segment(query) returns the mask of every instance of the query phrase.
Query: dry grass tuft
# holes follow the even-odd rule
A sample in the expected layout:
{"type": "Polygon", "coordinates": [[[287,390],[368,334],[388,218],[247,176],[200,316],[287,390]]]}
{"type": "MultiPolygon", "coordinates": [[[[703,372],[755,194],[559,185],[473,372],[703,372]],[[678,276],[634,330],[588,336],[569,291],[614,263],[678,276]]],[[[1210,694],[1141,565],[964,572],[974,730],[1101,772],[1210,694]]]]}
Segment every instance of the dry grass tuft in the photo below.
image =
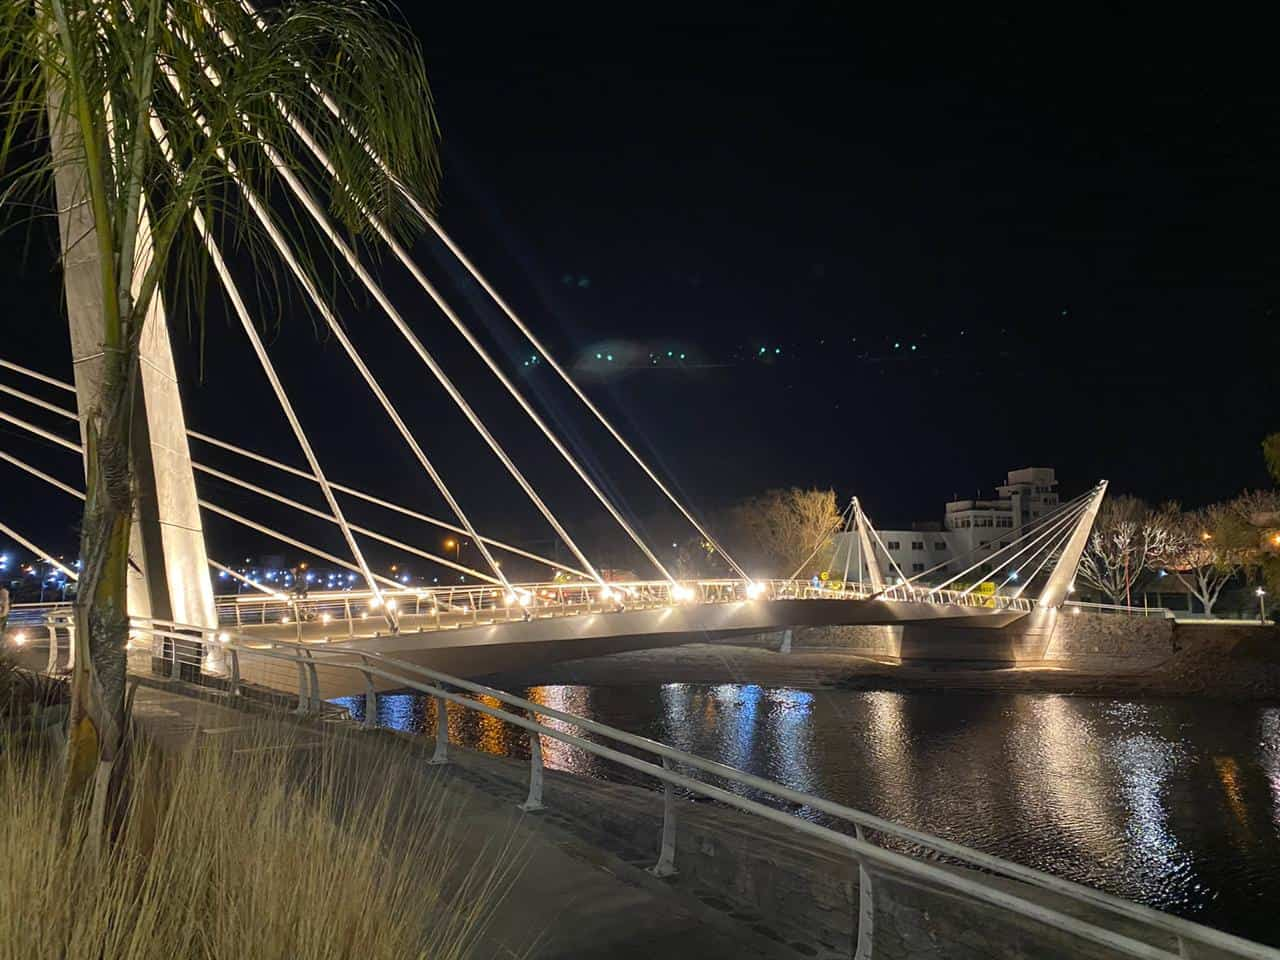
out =
{"type": "Polygon", "coordinates": [[[76,828],[70,841],[58,837],[58,765],[19,739],[0,745],[0,960],[63,957],[180,960],[195,958],[286,960],[460,958],[473,954],[487,918],[510,882],[505,850],[469,863],[459,859],[456,815],[442,787],[406,792],[381,787],[396,778],[390,753],[352,779],[342,736],[328,738],[323,746],[302,751],[280,750],[278,731],[273,746],[239,754],[208,749],[164,757],[153,751],[132,760],[134,791],[124,813],[122,839],[98,857],[76,828]],[[379,784],[376,800],[353,782],[379,784]]]}

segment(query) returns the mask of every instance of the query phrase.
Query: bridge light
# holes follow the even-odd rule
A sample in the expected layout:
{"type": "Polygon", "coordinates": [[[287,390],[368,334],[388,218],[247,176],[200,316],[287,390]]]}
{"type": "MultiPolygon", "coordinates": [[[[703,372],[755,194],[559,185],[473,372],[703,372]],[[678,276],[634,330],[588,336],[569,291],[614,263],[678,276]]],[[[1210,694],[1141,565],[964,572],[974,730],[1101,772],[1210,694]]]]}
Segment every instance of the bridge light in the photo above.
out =
{"type": "Polygon", "coordinates": [[[508,592],[504,597],[504,604],[509,606],[515,603],[517,598],[514,592],[508,592]]]}
{"type": "Polygon", "coordinates": [[[526,592],[522,592],[519,598],[519,602],[520,606],[525,607],[529,606],[533,599],[532,594],[526,592]]]}
{"type": "Polygon", "coordinates": [[[288,615],[283,615],[280,621],[282,624],[286,624],[290,623],[290,619],[288,615]]]}
{"type": "Polygon", "coordinates": [[[13,641],[15,645],[20,647],[26,645],[28,639],[26,633],[23,631],[19,631],[14,634],[13,641]]]}
{"type": "Polygon", "coordinates": [[[386,601],[386,606],[389,611],[395,611],[397,607],[397,603],[395,599],[390,599],[386,601]]]}
{"type": "Polygon", "coordinates": [[[614,599],[615,594],[613,590],[607,586],[601,588],[599,595],[600,601],[609,601],[614,599]]]}
{"type": "Polygon", "coordinates": [[[230,643],[230,635],[226,632],[220,632],[217,637],[219,643],[224,645],[230,643]]]}
{"type": "Polygon", "coordinates": [[[328,624],[332,619],[330,613],[323,613],[320,618],[321,624],[328,624]]]}
{"type": "Polygon", "coordinates": [[[760,596],[764,589],[763,585],[753,582],[746,585],[746,594],[749,599],[755,599],[760,596]]]}
{"type": "Polygon", "coordinates": [[[383,601],[380,595],[376,594],[369,600],[369,607],[372,609],[376,609],[381,606],[383,601]]]}
{"type": "Polygon", "coordinates": [[[672,596],[678,601],[686,601],[692,599],[694,595],[694,591],[690,588],[682,584],[677,584],[672,589],[672,596]]]}

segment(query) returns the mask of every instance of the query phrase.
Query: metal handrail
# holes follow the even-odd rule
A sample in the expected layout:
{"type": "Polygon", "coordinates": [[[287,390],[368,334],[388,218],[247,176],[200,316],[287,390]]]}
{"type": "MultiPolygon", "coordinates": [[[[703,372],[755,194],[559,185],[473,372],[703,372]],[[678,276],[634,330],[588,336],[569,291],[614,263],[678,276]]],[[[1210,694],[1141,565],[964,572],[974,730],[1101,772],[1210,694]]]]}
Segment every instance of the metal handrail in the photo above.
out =
{"type": "MultiPolygon", "coordinates": [[[[715,578],[692,580],[674,584],[664,581],[617,581],[602,585],[592,582],[552,582],[513,584],[510,591],[488,585],[447,586],[384,591],[382,600],[396,605],[397,615],[431,616],[436,619],[469,615],[474,624],[483,615],[493,622],[639,609],[691,603],[709,604],[778,599],[835,600],[878,600],[967,607],[976,609],[1028,612],[1034,608],[1035,600],[1004,595],[980,596],[962,591],[936,590],[911,584],[894,585],[874,594],[869,585],[852,582],[814,582],[805,580],[715,578]]],[[[219,621],[241,627],[328,617],[346,624],[350,635],[356,628],[355,620],[379,616],[380,611],[373,593],[362,590],[318,591],[303,598],[280,593],[272,595],[239,594],[217,598],[219,621]]]]}
{"type": "MultiPolygon", "coordinates": [[[[812,796],[745,772],[597,722],[532,702],[503,691],[377,653],[334,645],[319,645],[280,641],[269,645],[223,631],[212,645],[234,653],[297,664],[299,672],[299,704],[319,705],[319,666],[353,670],[363,674],[368,691],[365,725],[374,725],[377,702],[373,677],[433,696],[437,711],[437,760],[443,761],[449,739],[443,703],[452,702],[523,728],[531,734],[530,796],[523,808],[533,810],[541,808],[542,756],[532,745],[543,734],[655,778],[665,786],[663,845],[656,872],[674,872],[674,807],[670,787],[676,786],[848,849],[863,867],[866,861],[927,880],[1136,957],[1171,958],[1182,956],[1183,941],[1192,941],[1242,957],[1278,960],[1280,951],[1035,870],[822,798],[812,796]],[[1176,954],[1038,904],[919,859],[880,847],[865,838],[868,829],[920,846],[984,870],[997,873],[1150,926],[1177,940],[1180,952],[1176,954]],[[806,806],[855,825],[855,838],[673,771],[672,764],[682,764],[785,801],[806,806]],[[554,718],[661,759],[658,765],[451,691],[451,686],[540,716],[554,718]]],[[[157,638],[192,642],[192,627],[164,622],[135,620],[132,629],[157,638]]],[[[240,683],[233,677],[233,694],[240,683]]],[[[860,896],[869,896],[860,883],[860,896]]]]}
{"type": "Polygon", "coordinates": [[[1068,600],[1064,602],[1063,606],[1088,612],[1095,612],[1101,614],[1107,614],[1164,619],[1173,619],[1177,616],[1176,612],[1164,606],[1138,607],[1127,605],[1099,603],[1083,601],[1068,600]]]}

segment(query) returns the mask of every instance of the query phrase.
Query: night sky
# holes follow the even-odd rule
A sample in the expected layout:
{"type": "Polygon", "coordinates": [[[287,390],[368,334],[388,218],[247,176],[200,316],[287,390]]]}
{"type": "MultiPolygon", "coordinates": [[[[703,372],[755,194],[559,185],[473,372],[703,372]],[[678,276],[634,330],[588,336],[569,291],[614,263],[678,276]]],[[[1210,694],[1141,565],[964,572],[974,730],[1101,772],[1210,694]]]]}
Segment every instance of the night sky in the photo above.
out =
{"type": "MultiPolygon", "coordinates": [[[[1249,48],[1244,23],[1218,33],[1201,23],[953,17],[874,20],[837,4],[660,8],[538,8],[539,20],[508,20],[488,5],[460,11],[414,4],[406,12],[423,42],[444,138],[443,223],[520,312],[700,512],[714,514],[735,499],[777,485],[820,485],[860,496],[875,521],[887,526],[940,517],[944,499],[991,489],[1011,467],[1055,466],[1068,498],[1104,476],[1116,491],[1197,505],[1267,483],[1258,442],[1280,426],[1274,375],[1280,295],[1280,102],[1271,58],[1249,48]]],[[[273,351],[333,477],[441,514],[440,502],[339,354],[298,310],[272,332],[273,351]]],[[[350,329],[479,524],[532,546],[547,530],[376,311],[358,299],[342,307],[350,329]]],[[[415,251],[447,294],[655,539],[674,529],[652,491],[539,363],[434,243],[422,240],[415,251]]],[[[391,294],[556,508],[588,542],[606,538],[601,512],[398,267],[380,267],[391,294]]],[[[177,334],[192,426],[302,464],[241,335],[219,313],[210,318],[203,374],[185,331],[177,334]]],[[[69,357],[48,230],[4,239],[5,355],[67,377],[69,357]]],[[[5,467],[6,517],[61,550],[73,546],[70,501],[5,467]]],[[[3,426],[4,447],[73,480],[76,464],[3,426]]],[[[201,480],[207,495],[283,526],[281,510],[201,480]]],[[[213,554],[230,558],[233,528],[212,521],[213,554]]],[[[289,528],[338,550],[336,533],[295,523],[289,528]]],[[[381,521],[387,531],[432,544],[440,538],[381,521]]],[[[199,448],[197,457],[228,467],[234,462],[199,448]]],[[[319,497],[271,477],[279,489],[319,497]]]]}

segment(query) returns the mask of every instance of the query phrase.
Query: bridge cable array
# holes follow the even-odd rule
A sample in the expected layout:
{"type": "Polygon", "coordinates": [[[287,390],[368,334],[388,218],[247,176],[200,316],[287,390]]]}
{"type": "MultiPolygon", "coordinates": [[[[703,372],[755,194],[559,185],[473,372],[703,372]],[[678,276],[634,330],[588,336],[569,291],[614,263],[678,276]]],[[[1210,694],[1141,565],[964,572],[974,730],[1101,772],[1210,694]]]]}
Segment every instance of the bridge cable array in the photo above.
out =
{"type": "MultiPolygon", "coordinates": [[[[425,206],[392,171],[329,95],[315,81],[309,81],[313,92],[394,185],[404,198],[486,293],[597,420],[702,537],[745,580],[752,579],[746,572],[671,491],[569,375],[546,347],[489,282],[425,206]]],[[[663,566],[569,454],[524,398],[505,376],[458,317],[439,297],[416,265],[380,222],[366,211],[367,218],[400,259],[520,404],[637,545],[670,582],[671,578],[663,566]]],[[[335,173],[313,136],[276,96],[272,98],[285,119],[331,175],[335,173]]],[[[235,38],[213,21],[212,12],[205,8],[204,17],[218,32],[221,41],[230,53],[235,51],[235,38]]],[[[250,0],[241,0],[241,6],[261,29],[266,25],[250,0]]]]}
{"type": "MultiPolygon", "coordinates": [[[[328,514],[241,478],[193,460],[192,465],[196,470],[332,523],[337,522],[328,514]]],[[[310,544],[306,544],[206,500],[200,500],[201,506],[250,528],[306,550],[314,555],[357,571],[348,563],[310,544]]],[[[498,580],[470,567],[420,549],[359,525],[351,524],[353,531],[495,584],[498,580]]],[[[0,450],[0,458],[73,496],[83,499],[84,493],[12,455],[0,450]]],[[[0,410],[0,418],[78,454],[82,452],[81,446],[0,410]]],[[[239,452],[301,477],[314,481],[310,474],[195,431],[188,431],[191,437],[239,452]]],[[[571,573],[585,577],[581,571],[499,541],[484,538],[495,546],[543,563],[561,567],[571,573]]],[[[78,419],[72,410],[40,400],[41,407],[70,420],[78,419]]],[[[333,490],[355,495],[395,508],[393,504],[334,483],[333,490]]],[[[276,593],[244,578],[229,568],[211,561],[211,565],[267,593],[276,593]]],[[[2,390],[31,402],[39,400],[21,391],[0,386],[2,390]]],[[[74,392],[72,385],[49,378],[42,378],[54,385],[74,392]]],[[[35,374],[26,368],[6,361],[5,366],[25,374],[35,374]]],[[[438,525],[444,522],[410,511],[401,511],[438,525]]],[[[379,577],[380,582],[397,589],[402,586],[391,579],[379,577]]]]}
{"type": "MultiPolygon", "coordinates": [[[[985,567],[980,581],[1008,569],[1009,575],[997,588],[997,592],[1011,582],[1021,579],[1022,583],[1013,595],[1020,596],[1040,572],[1063,547],[1082,519],[1099,488],[1095,487],[1018,528],[1017,535],[994,551],[985,554],[989,544],[980,544],[963,553],[940,562],[909,577],[905,577],[875,529],[867,524],[876,542],[902,578],[897,586],[910,586],[937,572],[947,570],[960,561],[973,557],[979,558],[975,562],[940,583],[929,588],[930,593],[938,593],[968,575],[985,567]],[[1020,568],[1036,563],[1038,557],[1039,561],[1030,577],[1023,579],[1020,568]],[[1029,551],[1034,551],[1018,568],[1012,564],[1029,551]]],[[[959,594],[968,595],[980,585],[975,582],[966,586],[959,594]]]]}
{"type": "MultiPolygon", "coordinates": [[[[275,170],[360,280],[486,442],[578,559],[599,583],[604,583],[582,552],[503,449],[408,326],[354,252],[339,236],[310,193],[269,144],[260,143],[275,170]]],[[[673,582],[670,574],[591,479],[501,370],[458,316],[451,309],[379,219],[362,207],[365,217],[475,350],[580,477],[669,582],[673,582]]],[[[277,97],[273,101],[326,170],[333,176],[334,170],[326,154],[277,97]]],[[[220,81],[215,70],[201,52],[191,48],[187,37],[175,30],[200,61],[210,81],[215,84],[220,81]]],[[[283,255],[287,246],[276,230],[271,237],[283,255]]],[[[182,95],[171,70],[165,70],[171,85],[182,95]]],[[[243,182],[229,169],[242,191],[247,189],[243,182]]],[[[224,37],[229,49],[234,50],[228,38],[224,37]]],[[[256,204],[261,219],[261,204],[256,204]]],[[[328,319],[332,327],[337,320],[328,319]]]]}

